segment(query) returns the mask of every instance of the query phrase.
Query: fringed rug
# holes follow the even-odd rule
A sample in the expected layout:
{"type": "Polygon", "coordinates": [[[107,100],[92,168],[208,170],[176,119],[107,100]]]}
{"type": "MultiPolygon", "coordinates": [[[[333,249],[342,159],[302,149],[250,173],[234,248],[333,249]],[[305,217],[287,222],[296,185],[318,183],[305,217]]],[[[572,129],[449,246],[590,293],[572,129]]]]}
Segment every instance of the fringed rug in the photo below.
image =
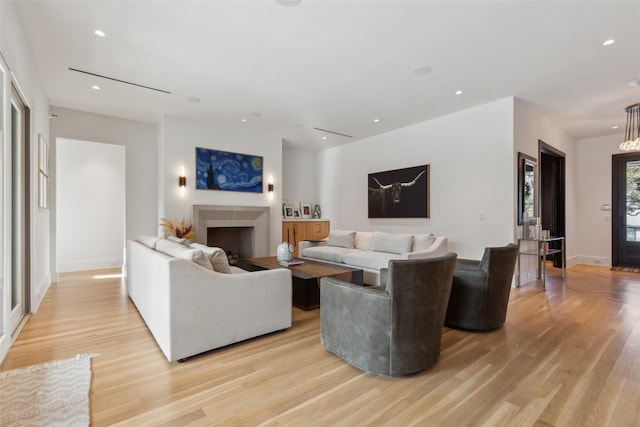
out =
{"type": "Polygon", "coordinates": [[[0,426],[88,426],[90,421],[89,414],[89,392],[91,380],[91,358],[98,356],[97,354],[83,354],[71,359],[61,360],[11,371],[0,372],[0,426]]]}
{"type": "Polygon", "coordinates": [[[611,271],[616,271],[629,272],[640,273],[640,268],[634,267],[617,266],[613,266],[612,268],[611,266],[611,271]]]}

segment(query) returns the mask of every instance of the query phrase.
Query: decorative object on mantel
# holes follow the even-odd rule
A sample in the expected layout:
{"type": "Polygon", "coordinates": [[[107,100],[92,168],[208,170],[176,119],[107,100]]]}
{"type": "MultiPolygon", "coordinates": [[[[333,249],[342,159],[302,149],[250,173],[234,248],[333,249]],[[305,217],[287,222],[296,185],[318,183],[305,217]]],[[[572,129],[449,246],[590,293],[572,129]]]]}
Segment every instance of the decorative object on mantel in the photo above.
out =
{"type": "Polygon", "coordinates": [[[178,238],[183,238],[188,240],[193,238],[195,234],[191,222],[185,221],[183,217],[180,221],[176,222],[172,220],[164,218],[161,218],[161,224],[162,230],[178,238]]]}
{"type": "Polygon", "coordinates": [[[368,174],[368,218],[430,218],[429,194],[430,176],[429,178],[430,165],[418,166],[368,174]]]}
{"type": "Polygon", "coordinates": [[[294,218],[294,207],[291,205],[285,205],[284,208],[284,216],[287,220],[288,219],[294,218]]]}
{"type": "Polygon", "coordinates": [[[316,219],[320,219],[321,217],[321,210],[320,206],[316,204],[314,207],[313,218],[316,219]]]}
{"type": "Polygon", "coordinates": [[[635,151],[640,151],[640,103],[637,103],[626,107],[625,111],[627,114],[627,118],[625,132],[625,141],[620,144],[619,149],[626,152],[635,151]]]}
{"type": "Polygon", "coordinates": [[[312,214],[311,205],[310,203],[302,202],[301,201],[300,206],[301,214],[303,219],[310,219],[312,218],[312,214]]]}
{"type": "Polygon", "coordinates": [[[246,192],[263,193],[263,157],[203,148],[196,148],[196,189],[220,190],[246,192]]]}

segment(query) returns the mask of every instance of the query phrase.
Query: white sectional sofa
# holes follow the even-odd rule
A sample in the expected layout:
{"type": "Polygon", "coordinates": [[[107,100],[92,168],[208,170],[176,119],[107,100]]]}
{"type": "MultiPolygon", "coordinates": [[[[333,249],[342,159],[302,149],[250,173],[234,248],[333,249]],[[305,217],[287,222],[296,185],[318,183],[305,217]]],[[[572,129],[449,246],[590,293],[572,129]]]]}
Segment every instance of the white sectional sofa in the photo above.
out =
{"type": "Polygon", "coordinates": [[[301,258],[363,269],[364,284],[379,285],[379,269],[388,267],[388,260],[429,258],[443,255],[448,252],[448,241],[446,237],[429,234],[407,234],[393,233],[334,230],[324,241],[303,241],[299,243],[299,253],[301,258]]]}
{"type": "Polygon", "coordinates": [[[236,267],[226,267],[232,274],[213,271],[211,261],[214,253],[205,249],[185,247],[181,244],[147,236],[139,241],[128,240],[126,253],[127,285],[129,295],[166,358],[171,362],[177,361],[207,351],[268,333],[290,328],[292,318],[292,282],[290,269],[282,269],[248,272],[236,267]]]}

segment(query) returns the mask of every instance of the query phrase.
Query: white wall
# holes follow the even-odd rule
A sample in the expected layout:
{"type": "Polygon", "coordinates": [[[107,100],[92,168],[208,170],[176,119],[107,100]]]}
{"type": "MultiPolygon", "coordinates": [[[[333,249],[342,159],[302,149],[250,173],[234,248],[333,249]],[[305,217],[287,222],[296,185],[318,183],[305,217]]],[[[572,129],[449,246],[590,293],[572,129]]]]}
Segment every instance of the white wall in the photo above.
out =
{"type": "Polygon", "coordinates": [[[480,259],[486,246],[500,246],[514,241],[513,230],[515,226],[514,203],[515,169],[513,165],[513,98],[506,98],[501,100],[324,151],[318,154],[319,199],[324,215],[332,219],[331,229],[378,230],[392,232],[421,233],[428,232],[448,236],[450,250],[458,253],[461,258],[480,259]],[[430,163],[431,219],[367,219],[367,177],[369,173],[430,163]]]}
{"type": "Polygon", "coordinates": [[[79,271],[122,266],[125,237],[125,206],[126,188],[125,147],[109,144],[58,138],[56,144],[57,177],[56,182],[56,231],[57,272],[79,271]]]}
{"type": "Polygon", "coordinates": [[[316,171],[316,152],[284,147],[283,150],[283,167],[282,198],[290,204],[299,205],[300,202],[307,202],[312,204],[312,206],[318,203],[317,195],[319,182],[316,171]]]}
{"type": "Polygon", "coordinates": [[[612,155],[622,153],[619,149],[619,145],[624,139],[624,134],[581,140],[577,142],[577,191],[578,195],[577,210],[579,214],[577,218],[577,229],[582,231],[576,237],[576,245],[578,249],[576,256],[578,264],[591,264],[612,266],[612,235],[611,212],[601,210],[602,203],[612,203],[612,155]]]}
{"type": "MultiPolygon", "coordinates": [[[[14,82],[18,87],[28,106],[31,110],[31,189],[31,312],[36,311],[51,282],[50,268],[49,237],[51,220],[49,210],[37,208],[37,145],[38,133],[46,137],[49,133],[49,122],[47,116],[49,106],[47,97],[44,92],[36,64],[15,6],[14,2],[0,1],[0,54],[5,58],[14,82]]],[[[3,243],[0,250],[0,311],[0,362],[4,359],[10,347],[10,333],[7,329],[7,318],[10,304],[4,283],[4,277],[7,271],[4,264],[7,252],[11,250],[2,230],[6,225],[6,213],[11,207],[5,196],[6,186],[5,174],[7,157],[3,156],[0,165],[0,200],[5,200],[0,211],[0,239],[3,243]]],[[[1,99],[6,106],[0,110],[7,115],[7,99],[1,99]]],[[[0,145],[7,141],[6,133],[0,140],[0,145]]],[[[0,128],[4,134],[7,128],[3,124],[0,128]]],[[[5,146],[1,145],[0,151],[5,153],[5,146]]],[[[6,116],[0,118],[3,122],[6,116]]]]}
{"type": "Polygon", "coordinates": [[[270,242],[271,254],[275,255],[276,247],[281,238],[282,160],[282,140],[280,136],[243,127],[217,127],[213,125],[171,117],[165,117],[160,130],[161,135],[159,156],[160,204],[158,216],[176,220],[183,218],[191,219],[191,207],[195,204],[250,206],[270,206],[270,242]],[[252,155],[263,156],[264,194],[213,190],[195,190],[195,151],[196,147],[207,148],[252,155]],[[186,173],[187,187],[183,194],[178,185],[178,177],[183,167],[186,173]],[[272,195],[267,193],[266,184],[272,176],[275,189],[272,195]]]}
{"type": "MultiPolygon", "coordinates": [[[[157,162],[158,150],[158,125],[140,122],[113,117],[57,107],[51,107],[52,111],[57,114],[57,118],[51,120],[51,133],[50,140],[55,143],[56,138],[63,138],[90,141],[97,141],[108,144],[118,145],[126,147],[126,238],[134,238],[141,234],[157,234],[158,218],[157,214],[158,198],[157,162]]],[[[55,203],[51,209],[55,212],[55,203]]],[[[53,170],[55,176],[55,161],[53,170]]]]}

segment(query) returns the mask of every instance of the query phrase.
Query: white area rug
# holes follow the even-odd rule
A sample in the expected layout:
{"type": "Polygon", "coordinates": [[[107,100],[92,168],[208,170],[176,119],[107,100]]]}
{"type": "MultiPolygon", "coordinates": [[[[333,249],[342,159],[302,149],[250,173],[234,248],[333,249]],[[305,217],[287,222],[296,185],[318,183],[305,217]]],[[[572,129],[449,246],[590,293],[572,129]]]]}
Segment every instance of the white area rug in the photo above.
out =
{"type": "Polygon", "coordinates": [[[91,358],[98,356],[97,354],[84,354],[71,359],[61,360],[11,371],[0,372],[0,426],[88,426],[90,421],[89,414],[89,392],[91,380],[91,358]]]}

